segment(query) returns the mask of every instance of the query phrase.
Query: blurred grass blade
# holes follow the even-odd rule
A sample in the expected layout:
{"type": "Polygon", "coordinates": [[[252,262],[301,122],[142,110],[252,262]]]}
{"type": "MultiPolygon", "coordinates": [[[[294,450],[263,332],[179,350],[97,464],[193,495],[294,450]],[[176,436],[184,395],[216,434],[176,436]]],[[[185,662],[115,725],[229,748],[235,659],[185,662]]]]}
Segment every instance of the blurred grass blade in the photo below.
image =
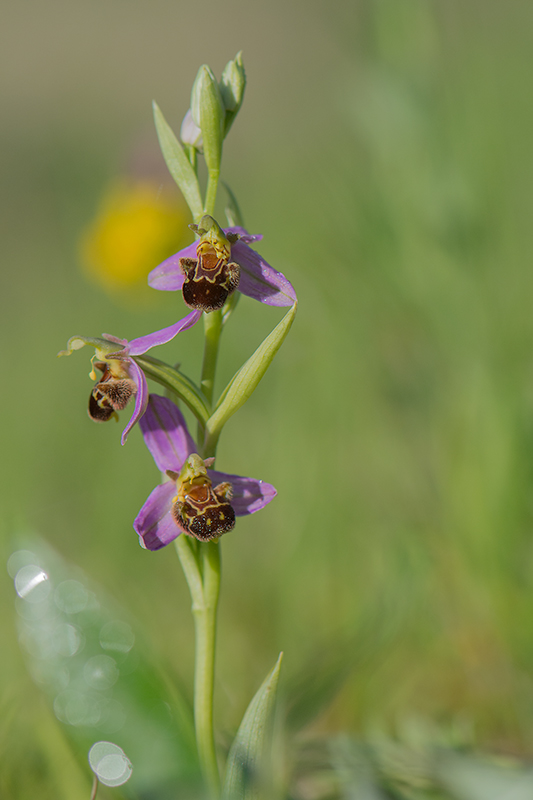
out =
{"type": "Polygon", "coordinates": [[[436,777],[443,788],[451,793],[455,800],[531,800],[533,796],[533,773],[532,769],[510,768],[477,756],[469,756],[448,751],[441,751],[436,758],[435,771],[436,777]]]}
{"type": "Polygon", "coordinates": [[[296,313],[297,303],[294,304],[280,322],[261,344],[254,353],[234,376],[222,394],[215,411],[207,422],[206,429],[206,451],[210,452],[217,442],[224,424],[246,401],[251,395],[272,362],[290,329],[296,313]]]}
{"type": "Polygon", "coordinates": [[[275,700],[281,665],[282,652],[279,657],[273,669],[268,675],[249,705],[246,711],[228,756],[223,792],[223,800],[255,800],[258,796],[258,776],[261,771],[264,755],[266,734],[271,718],[275,700]]]}
{"type": "Polygon", "coordinates": [[[182,146],[166,121],[155,100],[153,104],[154,119],[161,149],[169,171],[179,187],[196,221],[200,219],[203,213],[203,206],[198,179],[182,146]]]}
{"type": "Polygon", "coordinates": [[[295,732],[309,724],[327,709],[349,677],[357,670],[367,668],[370,663],[377,663],[398,636],[409,609],[393,598],[386,598],[360,620],[358,628],[349,635],[338,631],[317,642],[297,669],[291,673],[285,682],[286,698],[286,725],[291,732],[295,732]]]}
{"type": "Polygon", "coordinates": [[[200,423],[204,426],[209,418],[210,410],[205,397],[199,388],[186,376],[178,370],[159,360],[150,356],[135,356],[135,360],[143,370],[146,375],[173,392],[187,405],[200,423]]]}
{"type": "Polygon", "coordinates": [[[388,800],[392,796],[379,786],[379,777],[373,763],[368,747],[353,740],[345,735],[340,735],[331,739],[329,743],[330,756],[333,769],[335,773],[341,793],[342,800],[388,800]]]}

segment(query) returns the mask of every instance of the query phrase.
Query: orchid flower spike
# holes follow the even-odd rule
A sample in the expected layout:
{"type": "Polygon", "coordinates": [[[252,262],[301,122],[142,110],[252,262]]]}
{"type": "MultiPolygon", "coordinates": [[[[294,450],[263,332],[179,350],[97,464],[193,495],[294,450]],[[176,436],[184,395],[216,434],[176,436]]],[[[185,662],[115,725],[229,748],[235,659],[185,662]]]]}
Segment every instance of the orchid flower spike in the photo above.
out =
{"type": "Polygon", "coordinates": [[[265,507],[277,494],[273,486],[260,480],[223,473],[211,469],[214,459],[202,459],[198,454],[196,445],[187,428],[185,420],[177,406],[167,398],[151,394],[146,412],[139,423],[145,442],[161,472],[165,473],[170,480],[155,487],[143,506],[134,522],[134,528],[144,549],[156,550],[166,545],[183,532],[202,541],[210,541],[233,529],[236,517],[253,513],[265,507]]]}
{"type": "Polygon", "coordinates": [[[135,404],[133,413],[122,434],[121,442],[124,446],[131,429],[145,413],[149,396],[146,376],[133,357],[142,355],[155,346],[166,343],[175,337],[178,333],[191,327],[197,322],[201,315],[201,311],[194,311],[173,325],[151,334],[130,341],[105,334],[100,338],[87,337],[76,335],[69,339],[66,350],[59,352],[58,356],[68,355],[86,345],[94,346],[95,354],[91,360],[92,366],[90,377],[96,381],[89,398],[88,415],[94,422],[105,422],[113,418],[118,419],[117,411],[122,411],[135,395],[135,404]],[[95,367],[103,373],[98,380],[95,367]]]}
{"type": "Polygon", "coordinates": [[[229,296],[236,290],[263,303],[274,306],[292,306],[297,298],[293,287],[284,275],[271,267],[256,251],[249,247],[249,243],[262,239],[262,235],[251,235],[242,227],[221,228],[211,216],[205,215],[198,226],[189,226],[200,235],[200,239],[164,261],[149,274],[148,281],[150,286],[161,291],[183,291],[183,299],[190,308],[211,311],[222,307],[229,296]]]}

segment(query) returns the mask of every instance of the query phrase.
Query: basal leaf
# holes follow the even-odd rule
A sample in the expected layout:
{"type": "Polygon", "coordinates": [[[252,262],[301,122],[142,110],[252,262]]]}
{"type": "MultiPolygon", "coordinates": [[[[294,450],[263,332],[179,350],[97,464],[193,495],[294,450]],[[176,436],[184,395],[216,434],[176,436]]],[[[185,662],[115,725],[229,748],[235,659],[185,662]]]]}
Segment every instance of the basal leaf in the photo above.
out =
{"type": "Polygon", "coordinates": [[[262,770],[265,752],[266,735],[271,718],[274,705],[282,658],[280,653],[277,663],[268,675],[249,705],[246,711],[228,756],[223,792],[223,800],[255,800],[259,795],[259,778],[262,770]]]}

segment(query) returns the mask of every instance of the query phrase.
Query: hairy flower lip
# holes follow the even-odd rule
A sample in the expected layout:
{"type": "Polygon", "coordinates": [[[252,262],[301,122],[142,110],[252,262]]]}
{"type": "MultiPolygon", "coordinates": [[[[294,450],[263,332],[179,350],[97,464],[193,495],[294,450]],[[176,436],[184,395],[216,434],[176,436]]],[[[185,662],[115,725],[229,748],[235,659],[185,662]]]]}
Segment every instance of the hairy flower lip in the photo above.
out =
{"type": "MultiPolygon", "coordinates": [[[[198,450],[187,428],[185,420],[179,409],[172,401],[158,395],[151,394],[146,412],[140,421],[140,425],[145,442],[153,457],[158,468],[163,472],[170,471],[178,473],[189,456],[198,450]]],[[[141,509],[134,522],[133,526],[140,538],[141,545],[146,549],[157,550],[174,540],[183,530],[172,517],[171,512],[172,500],[176,493],[176,484],[172,481],[168,481],[155,487],[141,509]]],[[[214,485],[229,481],[234,489],[231,504],[236,516],[244,516],[255,512],[266,506],[277,494],[273,486],[260,480],[221,472],[208,468],[207,473],[214,485]]]]}
{"type": "MultiPolygon", "coordinates": [[[[243,227],[236,226],[223,229],[224,235],[237,234],[241,237],[231,247],[231,260],[239,265],[241,273],[238,291],[250,297],[268,305],[285,307],[293,305],[297,298],[293,287],[286,277],[268,264],[256,251],[249,247],[249,243],[261,240],[263,235],[251,235],[243,227]]],[[[180,291],[186,278],[179,263],[182,258],[196,258],[197,241],[188,246],[159,264],[148,276],[148,283],[152,288],[163,291],[180,291]]]]}

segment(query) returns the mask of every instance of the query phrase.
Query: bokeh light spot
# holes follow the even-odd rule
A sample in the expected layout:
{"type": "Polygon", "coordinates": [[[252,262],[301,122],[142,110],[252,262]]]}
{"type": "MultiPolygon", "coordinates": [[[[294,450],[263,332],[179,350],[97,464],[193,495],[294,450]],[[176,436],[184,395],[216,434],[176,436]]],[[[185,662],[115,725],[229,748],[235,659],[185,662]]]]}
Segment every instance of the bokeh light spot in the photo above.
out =
{"type": "Polygon", "coordinates": [[[54,654],[66,657],[70,657],[74,655],[79,651],[82,641],[82,637],[80,632],[75,626],[65,623],[57,626],[53,633],[52,640],[52,645],[54,654]]]}
{"type": "Polygon", "coordinates": [[[68,614],[75,614],[81,612],[86,608],[89,598],[86,588],[78,580],[66,580],[59,584],[56,589],[54,595],[55,602],[59,609],[68,614]]]}
{"type": "Polygon", "coordinates": [[[115,733],[123,727],[127,718],[127,714],[123,705],[115,699],[106,699],[102,702],[101,709],[101,716],[97,727],[102,733],[109,734],[115,733]]]}
{"type": "Polygon", "coordinates": [[[16,574],[14,583],[17,594],[22,598],[28,602],[35,603],[41,603],[48,595],[51,588],[48,575],[40,566],[33,564],[21,567],[16,574]]]}
{"type": "Polygon", "coordinates": [[[89,752],[88,757],[91,768],[98,778],[100,782],[107,786],[114,787],[122,785],[130,778],[132,771],[132,765],[122,749],[113,743],[101,741],[92,746],[89,752]]]}
{"type": "Polygon", "coordinates": [[[54,703],[54,712],[59,720],[73,726],[94,726],[99,722],[101,714],[101,708],[98,700],[94,696],[79,691],[67,689],[56,696],[54,703]]]}
{"type": "Polygon", "coordinates": [[[26,550],[20,550],[12,553],[7,562],[7,572],[13,580],[20,569],[25,566],[37,563],[37,557],[33,552],[26,550]]]}
{"type": "Polygon", "coordinates": [[[119,677],[119,671],[115,660],[109,656],[105,655],[98,655],[89,659],[84,666],[83,673],[85,679],[88,685],[92,688],[101,691],[107,690],[113,686],[119,677]]]}
{"type": "Polygon", "coordinates": [[[119,620],[115,620],[105,624],[101,629],[99,638],[102,649],[123,653],[128,653],[134,645],[135,639],[135,635],[132,629],[128,624],[119,620]]]}

